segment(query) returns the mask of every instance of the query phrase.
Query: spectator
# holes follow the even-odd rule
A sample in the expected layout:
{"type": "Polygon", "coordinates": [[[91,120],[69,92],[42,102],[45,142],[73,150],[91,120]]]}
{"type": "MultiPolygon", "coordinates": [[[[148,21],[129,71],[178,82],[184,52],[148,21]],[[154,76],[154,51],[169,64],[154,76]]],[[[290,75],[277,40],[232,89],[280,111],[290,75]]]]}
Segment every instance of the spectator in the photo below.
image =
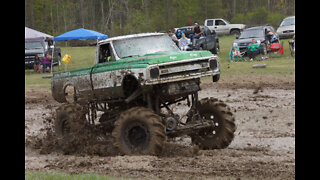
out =
{"type": "Polygon", "coordinates": [[[269,40],[270,43],[275,43],[279,42],[278,39],[272,31],[268,30],[267,31],[267,36],[269,40]]]}
{"type": "Polygon", "coordinates": [[[260,46],[256,43],[255,39],[252,39],[252,43],[248,45],[250,46],[247,47],[247,54],[251,62],[254,58],[255,58],[258,53],[260,46]]]}
{"type": "MultiPolygon", "coordinates": [[[[51,56],[49,53],[50,52],[47,52],[45,57],[44,57],[41,62],[42,68],[41,66],[42,72],[44,72],[48,71],[48,68],[50,69],[51,66],[52,57],[51,56]]],[[[49,69],[49,73],[50,71],[49,69]]]]}
{"type": "Polygon", "coordinates": [[[187,47],[188,49],[188,45],[189,43],[187,38],[186,38],[184,33],[183,32],[179,41],[179,48],[184,51],[186,51],[187,47]]]}
{"type": "Polygon", "coordinates": [[[175,34],[175,29],[174,29],[171,31],[170,29],[168,33],[170,38],[174,41],[177,46],[178,46],[179,41],[178,40],[175,34]]]}
{"type": "Polygon", "coordinates": [[[33,68],[34,66],[34,72],[38,72],[38,71],[40,67],[40,60],[38,56],[36,54],[34,63],[33,68]]]}
{"type": "Polygon", "coordinates": [[[295,35],[294,35],[292,40],[290,42],[292,45],[293,54],[295,54],[295,35]]]}
{"type": "Polygon", "coordinates": [[[192,32],[195,33],[190,35],[191,42],[193,42],[193,39],[199,39],[202,33],[202,30],[201,25],[200,27],[198,23],[195,23],[194,27],[192,28],[192,32]]]}
{"type": "Polygon", "coordinates": [[[233,57],[242,57],[242,55],[244,52],[241,53],[238,49],[237,47],[233,47],[233,57]]]}

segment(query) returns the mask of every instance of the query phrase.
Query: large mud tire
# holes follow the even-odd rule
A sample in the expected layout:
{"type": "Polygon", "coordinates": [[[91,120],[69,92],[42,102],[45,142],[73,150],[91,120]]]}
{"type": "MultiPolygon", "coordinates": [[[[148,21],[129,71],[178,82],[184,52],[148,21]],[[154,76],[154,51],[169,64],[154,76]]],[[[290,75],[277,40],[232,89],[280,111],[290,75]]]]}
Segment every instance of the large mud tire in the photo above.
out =
{"type": "Polygon", "coordinates": [[[163,144],[166,139],[165,131],[165,127],[161,121],[161,117],[156,114],[151,110],[143,107],[135,107],[121,113],[120,116],[115,123],[115,127],[111,135],[114,137],[114,145],[119,148],[120,152],[128,155],[139,154],[158,155],[162,150],[163,144]]]}
{"type": "Polygon", "coordinates": [[[219,100],[215,98],[206,98],[199,101],[198,108],[199,113],[201,118],[213,120],[212,121],[215,127],[202,131],[195,135],[191,135],[192,142],[198,145],[202,149],[219,149],[226,148],[232,141],[234,137],[234,133],[236,129],[235,119],[230,109],[226,104],[219,100]]]}
{"type": "Polygon", "coordinates": [[[59,107],[56,111],[56,117],[54,125],[55,132],[58,137],[66,137],[70,135],[71,134],[78,132],[84,128],[87,123],[85,117],[85,113],[83,110],[82,106],[79,105],[74,103],[70,103],[72,104],[64,104],[59,107]]]}

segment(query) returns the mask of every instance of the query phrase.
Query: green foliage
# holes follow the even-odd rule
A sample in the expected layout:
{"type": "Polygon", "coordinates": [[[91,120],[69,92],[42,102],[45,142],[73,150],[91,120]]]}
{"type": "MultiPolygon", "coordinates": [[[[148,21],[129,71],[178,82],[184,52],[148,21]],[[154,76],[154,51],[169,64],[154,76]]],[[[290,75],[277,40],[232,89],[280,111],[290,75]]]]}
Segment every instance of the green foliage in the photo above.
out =
{"type": "Polygon", "coordinates": [[[268,11],[265,7],[260,7],[262,8],[253,9],[255,10],[249,12],[246,14],[239,13],[234,16],[231,20],[230,22],[233,23],[243,23],[247,25],[248,26],[253,26],[257,25],[268,24],[274,27],[275,28],[277,28],[281,22],[286,16],[282,14],[281,13],[268,11]]]}
{"type": "Polygon", "coordinates": [[[246,22],[246,16],[243,14],[238,13],[238,14],[235,15],[230,21],[230,23],[239,24],[244,24],[242,23],[246,22]]]}
{"type": "Polygon", "coordinates": [[[110,35],[109,37],[127,34],[135,33],[159,31],[166,31],[172,28],[184,26],[192,24],[196,22],[203,24],[204,20],[210,18],[223,18],[233,23],[237,23],[246,24],[252,26],[266,23],[277,26],[284,17],[294,15],[295,0],[288,0],[284,1],[274,0],[200,0],[103,0],[94,0],[90,1],[80,0],[25,0],[25,25],[29,27],[51,35],[56,36],[68,31],[80,28],[86,28],[110,35]]]}
{"type": "Polygon", "coordinates": [[[265,9],[267,8],[261,7],[263,8],[259,8],[255,9],[247,14],[246,17],[246,24],[251,25],[255,25],[255,24],[259,25],[263,24],[267,24],[267,18],[269,13],[270,12],[265,9]]]}
{"type": "Polygon", "coordinates": [[[278,27],[282,21],[285,17],[283,14],[277,13],[269,13],[267,20],[268,24],[272,25],[274,28],[278,27]]]}

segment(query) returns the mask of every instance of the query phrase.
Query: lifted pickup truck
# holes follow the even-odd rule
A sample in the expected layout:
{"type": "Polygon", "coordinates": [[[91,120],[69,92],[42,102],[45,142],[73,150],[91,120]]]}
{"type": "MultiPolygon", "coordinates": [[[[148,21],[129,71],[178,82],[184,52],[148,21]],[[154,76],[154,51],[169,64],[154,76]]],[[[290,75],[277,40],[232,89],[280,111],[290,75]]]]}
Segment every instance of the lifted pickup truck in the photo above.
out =
{"type": "Polygon", "coordinates": [[[64,137],[79,131],[79,127],[87,127],[81,124],[100,126],[104,133],[111,133],[114,139],[114,144],[122,154],[159,154],[167,137],[173,137],[189,135],[194,143],[203,149],[224,148],[228,146],[233,139],[236,128],[234,116],[226,104],[215,98],[198,99],[198,92],[200,88],[200,77],[211,76],[214,83],[219,80],[220,72],[219,58],[208,51],[180,51],[167,34],[159,33],[144,33],[139,34],[116,37],[101,41],[97,45],[95,63],[93,67],[53,74],[51,83],[53,99],[63,104],[56,111],[55,130],[57,135],[64,137]],[[173,111],[171,105],[176,104],[184,100],[191,109],[181,117],[173,111]]]}
{"type": "Polygon", "coordinates": [[[214,30],[215,30],[216,34],[219,35],[235,35],[239,36],[241,32],[241,31],[245,29],[246,25],[242,24],[232,24],[227,21],[228,20],[220,19],[206,19],[204,25],[208,27],[211,31],[214,30]]]}

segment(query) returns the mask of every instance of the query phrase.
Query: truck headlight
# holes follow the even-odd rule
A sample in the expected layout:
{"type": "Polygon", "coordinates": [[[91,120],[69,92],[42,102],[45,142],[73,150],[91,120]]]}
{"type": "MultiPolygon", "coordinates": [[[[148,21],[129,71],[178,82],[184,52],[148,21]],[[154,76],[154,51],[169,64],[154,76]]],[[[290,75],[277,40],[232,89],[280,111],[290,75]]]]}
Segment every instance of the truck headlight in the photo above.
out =
{"type": "Polygon", "coordinates": [[[238,44],[239,43],[233,43],[233,48],[237,48],[238,44]]]}
{"type": "Polygon", "coordinates": [[[218,64],[217,60],[214,59],[209,61],[209,66],[212,71],[213,69],[213,71],[218,69],[218,64]]]}
{"type": "Polygon", "coordinates": [[[150,69],[150,77],[151,79],[155,79],[158,78],[160,73],[159,74],[159,70],[156,66],[155,68],[150,69]]]}

